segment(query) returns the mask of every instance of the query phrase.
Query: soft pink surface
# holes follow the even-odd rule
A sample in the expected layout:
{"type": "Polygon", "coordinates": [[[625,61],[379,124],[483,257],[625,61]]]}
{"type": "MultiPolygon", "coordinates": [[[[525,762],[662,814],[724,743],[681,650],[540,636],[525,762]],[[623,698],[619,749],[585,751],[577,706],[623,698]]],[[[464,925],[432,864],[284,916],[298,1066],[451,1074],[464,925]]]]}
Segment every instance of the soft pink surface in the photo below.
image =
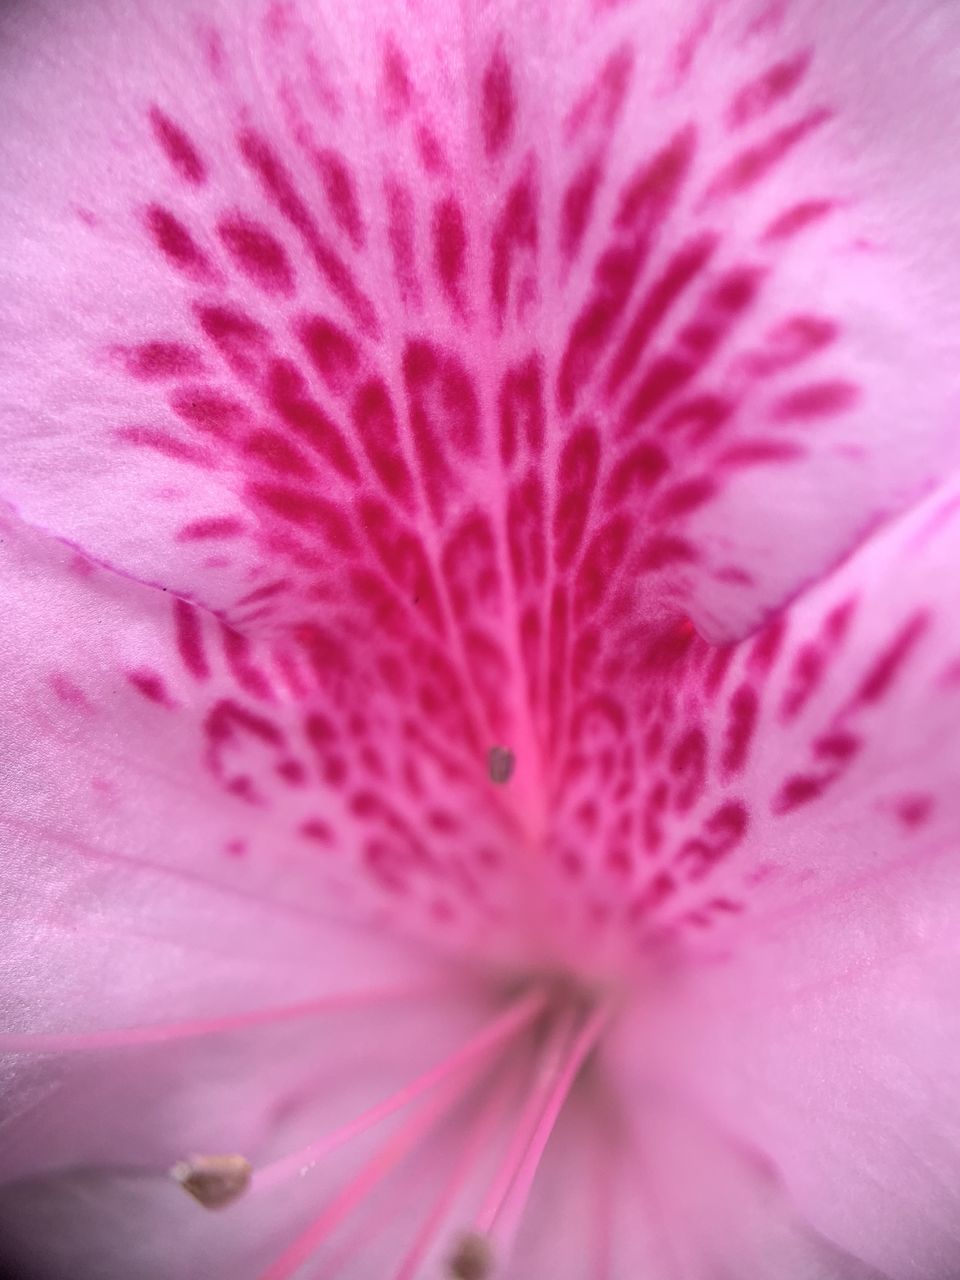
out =
{"type": "MultiPolygon", "coordinates": [[[[628,1011],[560,1123],[518,1238],[516,1275],[630,1277],[940,1280],[960,1270],[955,929],[958,753],[960,496],[940,483],[956,463],[960,261],[955,216],[956,17],[946,4],[551,4],[19,3],[0,15],[0,431],[2,435],[0,816],[4,1033],[85,1033],[238,1013],[334,993],[451,979],[452,993],[151,1047],[6,1059],[2,1175],[22,1181],[0,1196],[0,1212],[41,1274],[117,1277],[254,1276],[357,1166],[341,1151],[287,1197],[254,1196],[223,1217],[205,1216],[176,1189],[116,1171],[160,1168],[192,1150],[241,1150],[260,1164],[312,1140],[450,1053],[489,1010],[483,975],[556,963],[629,992],[628,1011]],[[486,752],[497,743],[517,754],[510,783],[490,784],[486,752]]],[[[416,1222],[427,1215],[466,1129],[455,1120],[415,1158],[416,1222]]],[[[416,1230],[371,1208],[382,1229],[344,1274],[382,1278],[400,1264],[416,1230]]]]}

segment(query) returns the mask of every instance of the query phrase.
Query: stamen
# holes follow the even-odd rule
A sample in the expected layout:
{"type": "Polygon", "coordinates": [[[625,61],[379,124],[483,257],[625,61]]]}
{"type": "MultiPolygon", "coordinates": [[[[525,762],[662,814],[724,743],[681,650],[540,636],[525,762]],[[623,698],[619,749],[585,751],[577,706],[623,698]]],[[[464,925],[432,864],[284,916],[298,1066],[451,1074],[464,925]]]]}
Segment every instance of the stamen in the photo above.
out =
{"type": "Polygon", "coordinates": [[[564,1063],[554,1082],[554,1086],[522,1163],[518,1171],[509,1197],[498,1213],[494,1233],[503,1255],[508,1254],[523,1213],[546,1147],[568,1095],[584,1063],[597,1044],[613,1013],[613,1005],[609,1002],[597,1006],[586,1020],[570,1046],[564,1063]]]}
{"type": "Polygon", "coordinates": [[[450,1056],[356,1118],[298,1152],[281,1158],[254,1174],[254,1189],[258,1191],[273,1187],[296,1175],[303,1176],[325,1156],[387,1117],[436,1085],[454,1076],[478,1058],[485,1055],[531,1022],[545,1007],[548,997],[546,992],[534,990],[523,995],[450,1056]]]}
{"type": "Polygon", "coordinates": [[[449,1280],[488,1280],[493,1273],[494,1257],[490,1244],[484,1236],[471,1232],[462,1237],[449,1261],[449,1280]]]}
{"type": "Polygon", "coordinates": [[[611,1280],[613,1273],[614,1200],[616,1176],[619,1171],[620,1151],[616,1136],[605,1131],[611,1127],[609,1117],[599,1117],[594,1129],[595,1143],[594,1201],[595,1241],[593,1251],[593,1280],[611,1280]]]}
{"type": "Polygon", "coordinates": [[[10,1033],[0,1035],[0,1053],[57,1053],[93,1051],[106,1048],[120,1048],[162,1043],[290,1020],[329,1010],[361,1007],[365,1004],[431,997],[456,990],[452,984],[425,983],[406,987],[373,988],[365,991],[337,993],[285,1006],[278,1006],[217,1017],[79,1034],[10,1033]]]}
{"type": "Polygon", "coordinates": [[[477,1233],[484,1234],[491,1229],[514,1180],[524,1155],[528,1148],[549,1096],[565,1064],[565,1054],[575,1027],[575,1012],[571,1008],[560,1015],[542,1046],[535,1067],[531,1090],[497,1172],[474,1219],[474,1225],[477,1233]]]}
{"type": "Polygon", "coordinates": [[[453,1169],[445,1180],[441,1193],[394,1277],[394,1280],[416,1280],[423,1261],[444,1219],[448,1214],[482,1151],[487,1147],[518,1084],[516,1072],[507,1072],[498,1087],[490,1092],[485,1106],[481,1108],[453,1169]]]}
{"type": "Polygon", "coordinates": [[[407,1154],[416,1147],[438,1122],[465,1094],[474,1082],[476,1073],[471,1073],[466,1079],[448,1080],[438,1093],[387,1141],[348,1183],[331,1199],[317,1218],[258,1279],[260,1280],[288,1280],[356,1206],[361,1203],[407,1154]]]}
{"type": "Polygon", "coordinates": [[[218,1155],[214,1156],[196,1156],[186,1161],[177,1162],[170,1170],[170,1175],[195,1199],[207,1209],[218,1209],[230,1205],[244,1193],[250,1184],[252,1168],[248,1160],[239,1155],[218,1155]]]}

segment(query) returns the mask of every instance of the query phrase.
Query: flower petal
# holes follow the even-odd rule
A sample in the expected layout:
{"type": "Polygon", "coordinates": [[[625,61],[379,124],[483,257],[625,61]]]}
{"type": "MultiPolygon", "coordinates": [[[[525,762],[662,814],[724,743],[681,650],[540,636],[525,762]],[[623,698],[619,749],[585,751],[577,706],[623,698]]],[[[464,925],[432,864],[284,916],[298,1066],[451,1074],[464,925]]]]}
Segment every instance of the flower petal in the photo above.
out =
{"type": "Polygon", "coordinates": [[[931,479],[955,448],[957,245],[951,212],[957,165],[942,128],[960,92],[946,57],[955,19],[944,5],[918,4],[908,19],[896,5],[608,4],[490,8],[467,21],[444,4],[420,8],[415,37],[402,3],[375,3],[335,13],[290,4],[136,7],[104,1],[84,8],[19,6],[5,14],[3,242],[10,247],[2,295],[7,496],[26,517],[117,566],[244,618],[287,619],[306,600],[343,600],[370,622],[355,577],[384,572],[408,600],[432,575],[459,614],[477,683],[507,684],[535,661],[566,610],[620,632],[622,612],[684,608],[712,638],[743,632],[931,479]],[[511,611],[490,606],[490,563],[510,589],[511,611]]]}
{"type": "MultiPolygon", "coordinates": [[[[665,678],[646,692],[634,740],[656,746],[647,766],[645,854],[616,900],[599,867],[581,871],[587,896],[605,899],[610,922],[662,939],[680,959],[667,1029],[651,1026],[646,1006],[623,1043],[632,1067],[621,1072],[627,1094],[641,1108],[644,1082],[655,1077],[684,1102],[693,1098],[723,1133],[756,1152],[784,1191],[798,1221],[838,1249],[899,1280],[951,1275],[960,1267],[957,1079],[957,917],[960,883],[954,856],[960,831],[956,778],[960,762],[956,560],[960,549],[960,492],[955,481],[858,552],[834,577],[795,603],[778,625],[726,653],[679,634],[658,652],[665,678]]],[[[605,818],[612,832],[622,820],[624,807],[605,818]]]]}
{"type": "Polygon", "coordinates": [[[651,929],[690,945],[699,937],[710,950],[816,910],[833,895],[906,863],[917,866],[952,849],[960,832],[954,780],[960,754],[957,735],[960,660],[955,623],[960,603],[954,567],[960,545],[960,501],[955,484],[940,491],[858,552],[849,562],[748,643],[711,650],[686,625],[647,640],[617,669],[585,666],[570,716],[564,769],[558,774],[556,822],[551,845],[554,865],[575,911],[592,898],[605,905],[599,919],[623,923],[640,938],[651,929]]]}
{"type": "Polygon", "coordinates": [[[932,867],[906,867],[767,938],[703,980],[696,994],[698,1031],[690,1043],[695,1057],[710,1068],[693,1072],[692,1091],[727,1130],[761,1151],[783,1182],[798,1213],[829,1240],[897,1280],[919,1280],[955,1274],[960,1266],[957,1159],[960,1142],[957,1053],[960,1030],[956,997],[960,968],[956,923],[960,884],[955,867],[943,860],[932,867]]]}
{"type": "MultiPolygon", "coordinates": [[[[483,923],[483,912],[448,870],[440,836],[410,896],[383,887],[388,869],[401,880],[409,849],[371,861],[367,845],[400,841],[385,815],[397,816],[384,778],[379,809],[352,814],[337,784],[342,770],[358,796],[360,763],[348,751],[330,782],[330,740],[305,731],[311,701],[292,698],[269,654],[245,651],[246,685],[228,660],[219,623],[195,615],[184,633],[182,603],[101,569],[8,518],[2,527],[2,594],[7,603],[0,659],[4,722],[0,799],[0,909],[6,1012],[0,1041],[5,1103],[2,1179],[83,1165],[165,1167],[195,1151],[239,1151],[257,1159],[286,1153],[351,1112],[351,1098],[370,1105],[443,1056],[478,1015],[478,1002],[450,957],[438,968],[438,953],[472,954],[469,910],[483,923]],[[292,1016],[281,1011],[309,999],[398,990],[396,1002],[292,1016]],[[445,892],[462,898],[463,911],[438,912],[435,900],[445,892]],[[209,1019],[227,1024],[215,1034],[192,1035],[190,1024],[209,1019]],[[232,1016],[280,1009],[245,1026],[229,1027],[232,1016]],[[167,1027],[151,1045],[125,1029],[167,1027]],[[389,1041],[370,1053],[370,1017],[389,1041]],[[97,1049],[84,1039],[102,1031],[119,1033],[97,1049]],[[435,941],[429,954],[403,931],[435,941]],[[265,686],[251,695],[254,671],[265,686]]],[[[317,1187],[335,1186],[340,1164],[335,1160],[317,1187]]],[[[377,742],[386,751],[391,730],[382,725],[377,742]]],[[[498,932],[477,924],[487,946],[498,932]]]]}

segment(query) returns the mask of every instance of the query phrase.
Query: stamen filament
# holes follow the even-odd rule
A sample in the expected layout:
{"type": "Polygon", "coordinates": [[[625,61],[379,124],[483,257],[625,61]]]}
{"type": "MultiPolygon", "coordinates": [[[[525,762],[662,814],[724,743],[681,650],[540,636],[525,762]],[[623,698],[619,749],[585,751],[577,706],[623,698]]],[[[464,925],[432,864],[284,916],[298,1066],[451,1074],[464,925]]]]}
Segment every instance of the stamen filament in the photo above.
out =
{"type": "Polygon", "coordinates": [[[529,1094],[512,1137],[474,1221],[474,1228],[478,1234],[486,1234],[491,1228],[516,1176],[524,1155],[529,1146],[544,1108],[557,1079],[565,1064],[565,1053],[575,1028],[575,1013],[568,1009],[556,1021],[542,1047],[534,1069],[534,1076],[529,1094]]]}
{"type": "Polygon", "coordinates": [[[330,1200],[316,1219],[260,1276],[258,1280],[288,1280],[335,1229],[433,1128],[446,1112],[461,1099],[475,1080],[475,1072],[465,1078],[446,1082],[446,1086],[389,1138],[351,1180],[330,1200]]]}
{"type": "Polygon", "coordinates": [[[419,1269],[444,1219],[450,1211],[480,1154],[488,1144],[502,1117],[512,1094],[517,1090],[517,1079],[514,1072],[507,1072],[496,1088],[491,1091],[484,1106],[480,1109],[457,1160],[432,1208],[395,1275],[393,1280],[416,1280],[419,1269]]]}
{"type": "Polygon", "coordinates": [[[452,1054],[393,1094],[351,1121],[297,1152],[277,1160],[255,1173],[253,1185],[255,1191],[269,1189],[296,1175],[304,1175],[322,1158],[398,1110],[428,1090],[453,1076],[479,1056],[486,1054],[534,1020],[547,1004],[547,992],[533,990],[523,995],[452,1054]]]}
{"type": "Polygon", "coordinates": [[[365,991],[337,993],[284,1006],[276,1006],[223,1016],[77,1034],[67,1033],[18,1033],[0,1034],[0,1053],[70,1053],[147,1045],[199,1037],[254,1026],[293,1020],[323,1011],[359,1007],[366,1004],[435,996],[456,989],[452,984],[424,983],[405,987],[373,988],[365,991]]]}
{"type": "Polygon", "coordinates": [[[612,1006],[608,1003],[597,1006],[586,1020],[570,1045],[563,1064],[555,1079],[538,1125],[518,1171],[508,1198],[498,1211],[494,1226],[499,1243],[498,1255],[504,1256],[508,1254],[524,1211],[547,1144],[571,1089],[583,1064],[597,1044],[612,1015],[612,1006]]]}

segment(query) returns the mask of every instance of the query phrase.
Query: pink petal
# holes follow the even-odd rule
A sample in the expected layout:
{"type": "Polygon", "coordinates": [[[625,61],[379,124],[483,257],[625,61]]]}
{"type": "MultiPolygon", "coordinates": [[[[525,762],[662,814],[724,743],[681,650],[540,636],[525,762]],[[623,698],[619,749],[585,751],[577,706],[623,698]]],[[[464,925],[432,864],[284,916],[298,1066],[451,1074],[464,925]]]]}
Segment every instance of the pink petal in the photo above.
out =
{"type": "Polygon", "coordinates": [[[288,620],[305,602],[332,601],[369,627],[374,576],[426,613],[452,605],[480,697],[521,678],[521,654],[533,664],[552,610],[620,632],[617,609],[684,608],[711,637],[741,633],[922,487],[956,449],[954,158],[944,129],[957,99],[947,60],[953,22],[941,6],[923,5],[905,22],[895,6],[714,4],[588,4],[473,15],[466,42],[459,11],[435,4],[411,23],[402,3],[356,7],[332,21],[295,5],[169,4],[151,12],[105,1],[85,8],[20,6],[6,14],[3,80],[6,274],[2,300],[7,446],[4,492],[26,517],[130,573],[202,599],[241,620],[288,620]]]}
{"type": "Polygon", "coordinates": [[[960,1266],[957,1160],[959,1128],[956,993],[960,971],[955,925],[960,887],[955,868],[943,861],[933,868],[909,867],[767,939],[700,984],[696,999],[699,1033],[692,1042],[710,1074],[699,1073],[690,1088],[729,1132],[763,1153],[801,1221],[835,1245],[897,1280],[917,1280],[954,1275],[960,1266]]]}
{"type": "MultiPolygon", "coordinates": [[[[5,710],[0,826],[3,843],[3,952],[7,978],[0,1057],[13,1041],[47,1033],[66,1056],[44,1060],[22,1053],[5,1061],[4,1139],[0,1175],[5,1178],[82,1165],[135,1167],[161,1171],[193,1150],[239,1150],[260,1161],[299,1147],[349,1110],[378,1100],[439,1058],[477,1018],[477,1002],[451,962],[438,972],[435,953],[388,939],[386,921],[350,857],[362,859],[362,840],[334,810],[339,803],[301,729],[303,713],[268,665],[270,698],[238,704],[236,680],[222,649],[202,648],[207,636],[223,637],[210,620],[195,619],[192,671],[176,647],[177,602],[103,571],[7,518],[2,535],[2,595],[8,602],[0,660],[5,710]],[[210,1036],[188,1034],[190,1026],[322,997],[398,990],[394,1003],[268,1019],[210,1036]],[[85,1050],[85,1039],[101,1031],[121,1033],[99,1049],[85,1050]],[[369,1054],[369,1019],[391,1040],[369,1054]],[[124,1028],[167,1028],[147,1044],[124,1028]],[[289,766],[297,739],[303,777],[289,766]],[[320,824],[329,824],[331,844],[319,838],[320,824]],[[325,1069],[337,1087],[322,1088],[325,1069]]],[[[423,912],[440,947],[450,921],[438,922],[428,897],[423,912]]],[[[335,1159],[313,1193],[335,1185],[343,1164],[335,1159]]],[[[459,950],[469,951],[469,931],[463,926],[459,950]]]]}
{"type": "MultiPolygon", "coordinates": [[[[953,1275],[960,1266],[957,1164],[957,913],[960,885],[953,856],[960,832],[957,790],[958,642],[956,628],[960,501],[954,484],[867,546],[830,580],[793,606],[782,624],[726,654],[687,640],[663,684],[672,705],[648,696],[647,742],[661,741],[649,768],[648,796],[668,795],[646,811],[656,837],[622,907],[607,908],[609,917],[652,931],[700,962],[685,965],[666,1028],[652,1027],[638,1011],[635,1036],[622,1041],[632,1068],[621,1068],[626,1084],[655,1075],[685,1104],[695,1097],[727,1143],[738,1142],[758,1155],[801,1228],[897,1280],[953,1275]],[[698,746],[681,749],[696,724],[705,730],[698,746]]],[[[585,878],[591,894],[602,896],[597,870],[585,878]]]]}
{"type": "Polygon", "coordinates": [[[954,570],[960,543],[957,492],[948,487],[873,540],[844,566],[748,643],[712,650],[686,625],[639,641],[632,655],[603,663],[586,654],[570,702],[563,767],[558,771],[551,853],[558,879],[566,883],[571,915],[588,922],[594,898],[599,922],[625,922],[641,939],[651,929],[686,946],[701,937],[709,948],[766,926],[769,919],[786,922],[900,863],[918,865],[950,848],[960,832],[954,783],[960,671],[955,622],[960,602],[954,570]]]}

